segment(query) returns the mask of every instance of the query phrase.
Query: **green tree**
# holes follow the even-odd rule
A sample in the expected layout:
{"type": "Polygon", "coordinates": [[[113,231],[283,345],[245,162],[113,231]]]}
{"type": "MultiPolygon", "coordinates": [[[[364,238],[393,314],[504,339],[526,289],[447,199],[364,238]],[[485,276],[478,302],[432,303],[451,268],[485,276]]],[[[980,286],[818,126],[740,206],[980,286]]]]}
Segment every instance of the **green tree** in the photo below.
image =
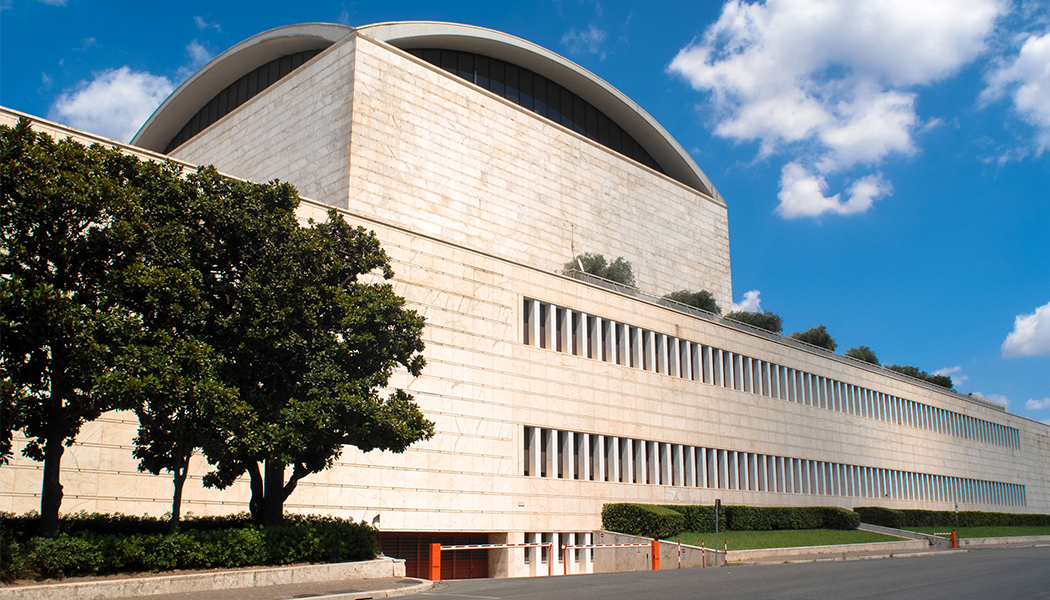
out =
{"type": "Polygon", "coordinates": [[[331,466],[348,443],[366,451],[380,449],[402,452],[412,443],[433,436],[433,424],[424,417],[410,395],[398,388],[383,396],[394,369],[402,367],[415,377],[423,369],[422,317],[409,309],[387,281],[394,273],[374,233],[350,226],[333,210],[325,222],[300,226],[295,211],[299,201],[294,188],[286,184],[257,185],[225,179],[209,168],[190,176],[205,201],[197,209],[203,238],[217,240],[198,256],[202,301],[209,307],[203,339],[224,359],[223,380],[236,390],[248,413],[232,422],[225,442],[203,449],[215,470],[207,475],[204,483],[225,488],[245,472],[250,476],[252,518],[266,525],[282,521],[284,502],[303,478],[331,466]]]}
{"type": "Polygon", "coordinates": [[[725,317],[729,319],[743,323],[775,333],[780,334],[782,331],[782,319],[776,314],[768,310],[762,313],[746,311],[737,311],[728,313],[725,317]]]}
{"type": "Polygon", "coordinates": [[[579,271],[581,265],[584,272],[593,275],[628,286],[635,286],[635,280],[631,264],[621,256],[609,263],[602,253],[584,253],[565,263],[564,270],[569,271],[579,271]]]}
{"type": "Polygon", "coordinates": [[[205,297],[206,279],[199,266],[204,262],[213,268],[215,256],[211,250],[219,233],[211,225],[214,215],[205,215],[201,208],[211,201],[201,193],[197,173],[185,176],[180,165],[136,160],[133,175],[125,184],[135,191],[143,234],[137,237],[138,262],[121,272],[118,300],[143,320],[143,330],[123,348],[115,369],[102,377],[98,390],[109,395],[112,406],[135,411],[139,424],[134,453],[139,460],[139,469],[157,475],[166,470],[173,478],[172,508],[168,531],[178,531],[182,496],[192,456],[200,449],[226,443],[229,420],[249,418],[236,389],[221,379],[225,359],[204,341],[215,327],[208,319],[210,303],[205,297]]]}
{"type": "Polygon", "coordinates": [[[179,529],[183,491],[193,455],[200,449],[215,453],[215,447],[228,441],[226,433],[231,429],[230,423],[237,419],[253,418],[235,391],[220,379],[219,368],[222,362],[208,345],[200,341],[172,338],[169,331],[157,330],[146,334],[145,339],[129,347],[121,357],[118,369],[101,380],[100,387],[118,398],[114,405],[134,410],[139,422],[133,454],[139,461],[139,470],[157,475],[165,471],[172,475],[173,483],[172,507],[169,522],[169,534],[179,529]]]}
{"type": "MultiPolygon", "coordinates": [[[[44,464],[41,497],[41,535],[56,536],[63,491],[59,473],[65,448],[72,444],[82,425],[95,419],[112,407],[107,398],[95,389],[100,376],[113,368],[121,347],[142,328],[138,317],[115,302],[117,284],[123,273],[140,259],[135,250],[141,219],[131,190],[124,184],[135,175],[135,159],[97,145],[88,148],[67,139],[56,143],[48,135],[35,133],[24,118],[14,128],[0,126],[0,187],[3,193],[0,217],[4,251],[0,252],[0,335],[3,339],[2,352],[4,439],[9,441],[13,430],[19,426],[29,440],[22,454],[44,464]]],[[[9,442],[4,443],[4,453],[11,451],[9,442]]]]}
{"type": "Polygon", "coordinates": [[[681,290],[665,295],[664,298],[701,309],[712,313],[721,314],[721,310],[712,294],[706,290],[702,290],[695,292],[688,290],[681,290]]]}
{"type": "Polygon", "coordinates": [[[793,332],[790,337],[828,350],[834,352],[837,347],[837,344],[827,331],[824,325],[820,325],[801,332],[793,332]]]}
{"type": "Polygon", "coordinates": [[[914,366],[900,365],[893,364],[885,368],[894,371],[949,389],[954,389],[953,383],[950,376],[942,375],[932,375],[914,366]]]}
{"type": "Polygon", "coordinates": [[[851,348],[845,352],[845,355],[860,360],[876,365],[881,365],[875,353],[868,347],[863,345],[851,348]]]}

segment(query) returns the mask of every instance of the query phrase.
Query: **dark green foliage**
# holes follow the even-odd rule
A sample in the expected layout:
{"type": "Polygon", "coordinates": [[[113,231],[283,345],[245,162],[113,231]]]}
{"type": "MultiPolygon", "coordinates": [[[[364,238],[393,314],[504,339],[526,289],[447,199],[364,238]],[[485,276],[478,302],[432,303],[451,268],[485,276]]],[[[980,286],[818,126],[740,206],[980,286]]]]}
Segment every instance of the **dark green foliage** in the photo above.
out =
{"type": "MultiPolygon", "coordinates": [[[[757,531],[803,529],[855,529],[860,521],[859,515],[845,509],[834,507],[763,507],[724,505],[721,515],[720,529],[739,531],[753,530],[757,531]]],[[[666,507],[684,513],[687,518],[687,530],[705,532],[714,530],[714,506],[683,506],[675,505],[666,507]]]]}
{"type": "Polygon", "coordinates": [[[0,399],[0,463],[8,457],[12,432],[20,429],[29,439],[24,455],[44,462],[40,532],[57,536],[62,489],[59,479],[61,456],[83,424],[116,407],[136,411],[140,425],[134,448],[142,471],[175,475],[171,529],[178,526],[181,492],[193,453],[202,453],[214,467],[204,484],[223,488],[247,472],[251,485],[251,510],[257,523],[278,524],[283,517],[283,504],[302,478],[328,468],[346,445],[397,452],[433,435],[433,427],[406,391],[386,388],[393,371],[403,368],[416,377],[423,367],[422,316],[407,308],[388,282],[394,271],[374,232],[351,226],[333,210],[324,222],[301,225],[295,211],[300,201],[294,187],[276,182],[260,184],[230,180],[208,166],[187,175],[175,164],[144,161],[119,151],[36,134],[24,118],[16,128],[0,127],[3,198],[0,220],[4,251],[0,255],[0,333],[3,354],[0,399]]]}
{"type": "Polygon", "coordinates": [[[144,224],[134,188],[127,183],[137,177],[138,159],[96,144],[88,148],[69,139],[58,142],[31,129],[29,120],[22,118],[16,127],[0,126],[0,228],[3,250],[0,254],[0,326],[2,361],[0,453],[6,460],[13,430],[20,429],[29,440],[22,453],[30,459],[44,462],[41,496],[42,534],[55,535],[62,494],[60,466],[65,447],[71,444],[82,426],[114,407],[111,399],[95,390],[98,377],[114,367],[117,355],[141,330],[141,317],[120,302],[122,281],[140,261],[144,224]]]}
{"type": "Polygon", "coordinates": [[[899,528],[903,526],[903,513],[897,510],[880,507],[855,507],[853,511],[859,514],[863,523],[894,528],[899,528]]]}
{"type": "MultiPolygon", "coordinates": [[[[714,507],[709,505],[670,505],[662,506],[631,504],[606,504],[603,508],[603,529],[647,537],[668,538],[682,531],[705,532],[714,531],[714,507]],[[667,512],[682,516],[681,528],[672,531],[678,522],[667,512]],[[661,531],[656,536],[653,531],[661,531]]],[[[855,530],[861,521],[861,516],[855,512],[837,507],[761,507],[724,505],[720,514],[719,531],[758,531],[812,529],[832,529],[855,530]]]]}
{"type": "Polygon", "coordinates": [[[853,510],[860,515],[863,523],[895,528],[920,527],[986,527],[1009,526],[1050,526],[1050,514],[1028,514],[970,511],[959,511],[956,524],[956,513],[952,511],[939,511],[900,509],[896,510],[877,507],[857,507],[853,510]]]}
{"type": "Polygon", "coordinates": [[[790,337],[833,352],[837,349],[837,344],[827,331],[824,325],[820,325],[801,332],[793,332],[790,337]]]}
{"type": "Polygon", "coordinates": [[[567,262],[563,267],[565,271],[579,271],[581,262],[584,272],[593,275],[628,286],[635,286],[635,281],[631,264],[622,257],[617,258],[610,264],[603,255],[598,253],[584,253],[567,262]]]}
{"type": "Polygon", "coordinates": [[[782,333],[782,319],[776,314],[768,310],[762,313],[744,311],[730,312],[724,317],[778,334],[782,333]]]}
{"type": "Polygon", "coordinates": [[[685,530],[686,520],[682,513],[661,506],[623,503],[603,505],[602,514],[602,525],[604,529],[621,533],[659,539],[671,537],[685,530]]]}
{"type": "MultiPolygon", "coordinates": [[[[713,505],[670,505],[664,507],[683,514],[685,518],[685,530],[701,532],[714,531],[714,520],[715,510],[713,505]]],[[[727,526],[727,521],[726,512],[723,508],[719,516],[719,531],[726,530],[727,526]]]]}
{"type": "Polygon", "coordinates": [[[265,565],[342,562],[373,559],[377,550],[375,530],[366,524],[331,517],[289,516],[285,524],[272,527],[253,526],[248,515],[212,518],[187,519],[181,532],[174,534],[158,533],[168,526],[164,519],[131,517],[122,515],[85,515],[62,519],[63,532],[56,538],[29,537],[25,532],[32,530],[39,519],[35,514],[15,517],[5,514],[0,538],[3,542],[2,575],[5,582],[17,577],[58,577],[136,571],[163,571],[179,569],[234,568],[265,565]],[[105,528],[107,523],[122,529],[122,533],[111,533],[105,528]]]}
{"type": "Polygon", "coordinates": [[[881,365],[875,353],[868,347],[863,345],[851,348],[845,352],[845,355],[876,365],[881,365]]]}
{"type": "Polygon", "coordinates": [[[721,314],[721,310],[712,294],[706,290],[702,290],[695,292],[688,290],[681,290],[665,295],[664,298],[671,300],[717,314],[721,314]]]}
{"type": "Polygon", "coordinates": [[[885,368],[897,372],[949,389],[954,389],[951,377],[946,375],[936,375],[930,374],[914,366],[900,365],[893,364],[885,368]]]}
{"type": "Polygon", "coordinates": [[[839,507],[821,507],[823,511],[823,528],[827,529],[846,530],[854,530],[860,525],[861,521],[860,515],[854,511],[839,507]]]}

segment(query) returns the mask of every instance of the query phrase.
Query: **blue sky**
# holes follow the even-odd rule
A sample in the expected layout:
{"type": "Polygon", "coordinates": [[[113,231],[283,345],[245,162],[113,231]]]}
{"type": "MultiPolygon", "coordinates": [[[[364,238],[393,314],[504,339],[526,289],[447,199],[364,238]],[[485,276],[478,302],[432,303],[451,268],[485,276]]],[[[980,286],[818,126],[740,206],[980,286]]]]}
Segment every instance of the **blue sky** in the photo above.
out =
{"type": "Polygon", "coordinates": [[[389,20],[439,20],[469,23],[511,33],[561,53],[609,81],[653,115],[694,157],[726,198],[729,209],[734,298],[743,308],[772,310],[783,316],[785,333],[824,324],[843,350],[869,345],[884,364],[906,364],[951,375],[958,390],[1009,402],[1009,411],[1050,424],[1050,7],[1046,1],[938,0],[711,2],[661,2],[542,0],[523,2],[89,2],[82,0],[0,0],[0,104],[126,141],[172,88],[217,54],[249,36],[279,25],[315,21],[360,25],[389,20]]]}

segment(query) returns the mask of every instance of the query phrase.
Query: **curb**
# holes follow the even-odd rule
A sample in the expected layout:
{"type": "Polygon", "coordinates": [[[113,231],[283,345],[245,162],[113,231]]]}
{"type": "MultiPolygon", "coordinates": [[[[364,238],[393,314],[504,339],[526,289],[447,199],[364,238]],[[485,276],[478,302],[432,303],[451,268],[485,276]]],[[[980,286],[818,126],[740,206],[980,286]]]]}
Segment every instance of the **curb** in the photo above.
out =
{"type": "Polygon", "coordinates": [[[752,562],[744,561],[737,563],[730,562],[728,566],[741,565],[790,564],[799,564],[815,562],[837,562],[882,559],[937,556],[951,554],[967,553],[971,551],[967,549],[956,549],[952,550],[912,552],[851,556],[814,556],[810,558],[778,561],[764,560],[758,559],[752,562]]]}
{"type": "Polygon", "coordinates": [[[393,588],[382,590],[372,590],[325,595],[309,595],[310,600],[365,600],[383,598],[390,598],[419,593],[423,592],[432,588],[434,584],[434,581],[422,580],[418,580],[420,583],[410,586],[399,588],[393,588]]]}
{"type": "MultiPolygon", "coordinates": [[[[219,591],[242,590],[279,585],[303,585],[340,580],[363,580],[393,578],[404,578],[404,561],[399,559],[382,558],[369,561],[225,570],[175,575],[165,575],[98,581],[87,581],[4,587],[0,587],[0,600],[77,600],[103,598],[133,598],[164,594],[191,592],[202,594],[219,591]]],[[[362,590],[357,597],[392,597],[399,588],[383,590],[362,590]],[[377,596],[382,591],[385,595],[377,596]]],[[[356,592],[349,592],[345,597],[353,596],[356,592]]],[[[415,585],[401,589],[415,589],[415,585]]]]}

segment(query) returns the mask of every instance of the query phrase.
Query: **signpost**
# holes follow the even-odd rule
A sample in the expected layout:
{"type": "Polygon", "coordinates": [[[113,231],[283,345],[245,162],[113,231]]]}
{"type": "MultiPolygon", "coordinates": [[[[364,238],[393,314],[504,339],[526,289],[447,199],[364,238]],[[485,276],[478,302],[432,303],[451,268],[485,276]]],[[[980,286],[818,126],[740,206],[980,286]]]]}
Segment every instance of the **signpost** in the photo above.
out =
{"type": "Polygon", "coordinates": [[[715,540],[714,545],[715,555],[714,566],[719,566],[718,559],[718,542],[719,520],[721,508],[721,500],[716,498],[715,503],[715,540]]]}

